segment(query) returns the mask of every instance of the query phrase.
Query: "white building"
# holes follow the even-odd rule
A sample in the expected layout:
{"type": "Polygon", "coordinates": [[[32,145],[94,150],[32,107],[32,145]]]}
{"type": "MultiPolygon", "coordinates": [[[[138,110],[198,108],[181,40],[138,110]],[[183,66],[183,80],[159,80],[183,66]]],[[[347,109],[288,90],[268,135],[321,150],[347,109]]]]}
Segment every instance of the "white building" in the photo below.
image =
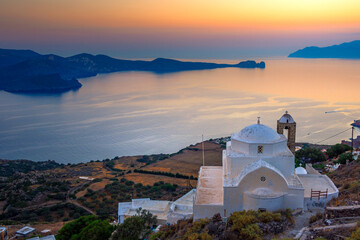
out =
{"type": "MultiPolygon", "coordinates": [[[[228,217],[232,212],[253,209],[260,209],[272,211],[289,208],[306,210],[315,207],[324,207],[327,201],[338,195],[338,189],[327,176],[321,175],[309,165],[306,170],[299,169],[295,170],[294,154],[289,150],[287,138],[259,121],[257,124],[251,125],[232,135],[223,152],[223,166],[204,166],[200,168],[194,207],[194,219],[210,217],[219,212],[223,217],[228,217]]],[[[286,115],[290,116],[287,112],[281,119],[286,115]]]]}
{"type": "Polygon", "coordinates": [[[171,224],[175,223],[179,220],[189,218],[193,215],[193,204],[196,190],[194,189],[175,201],[174,202],[162,200],[151,200],[150,198],[136,199],[132,199],[132,202],[120,202],[118,205],[118,222],[123,223],[126,217],[133,216],[137,214],[137,210],[140,208],[147,210],[154,215],[157,216],[158,224],[171,224]]]}

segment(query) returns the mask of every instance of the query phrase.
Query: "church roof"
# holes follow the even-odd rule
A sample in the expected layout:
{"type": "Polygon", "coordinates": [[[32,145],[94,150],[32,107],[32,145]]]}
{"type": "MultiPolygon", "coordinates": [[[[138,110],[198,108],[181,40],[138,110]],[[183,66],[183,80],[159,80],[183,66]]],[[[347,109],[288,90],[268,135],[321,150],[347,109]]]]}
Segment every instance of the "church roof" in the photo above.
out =
{"type": "Polygon", "coordinates": [[[307,174],[307,172],[305,168],[301,167],[297,167],[296,169],[295,167],[295,173],[298,174],[307,174]]]}
{"type": "Polygon", "coordinates": [[[295,123],[295,122],[291,115],[287,113],[289,112],[287,110],[284,115],[280,118],[279,122],[282,123],[295,123]]]}
{"type": "Polygon", "coordinates": [[[276,131],[269,127],[265,125],[261,124],[254,124],[249,126],[248,126],[241,130],[240,132],[232,134],[232,139],[233,139],[244,142],[251,143],[272,143],[284,140],[276,131]]]}

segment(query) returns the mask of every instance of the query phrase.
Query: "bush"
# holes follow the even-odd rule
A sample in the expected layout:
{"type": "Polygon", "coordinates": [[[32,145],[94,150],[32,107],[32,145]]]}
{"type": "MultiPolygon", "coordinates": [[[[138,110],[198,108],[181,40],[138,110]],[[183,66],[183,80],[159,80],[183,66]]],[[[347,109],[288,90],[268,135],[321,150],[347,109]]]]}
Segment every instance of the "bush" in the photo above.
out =
{"type": "Polygon", "coordinates": [[[353,162],[353,157],[351,153],[350,152],[348,153],[343,153],[341,154],[336,162],[342,164],[346,164],[347,161],[351,162],[352,160],[353,162]]]}
{"type": "Polygon", "coordinates": [[[108,239],[111,235],[113,228],[107,221],[98,219],[96,216],[90,215],[92,216],[87,216],[81,217],[69,223],[65,224],[63,228],[61,228],[56,238],[58,240],[88,240],[86,239],[97,240],[108,239]]]}
{"type": "Polygon", "coordinates": [[[346,153],[344,152],[351,150],[351,147],[347,145],[343,144],[337,144],[333,146],[328,149],[327,150],[326,152],[330,159],[331,158],[335,158],[342,154],[342,153],[346,153]]]}
{"type": "Polygon", "coordinates": [[[282,218],[280,213],[263,212],[251,210],[247,211],[241,211],[232,213],[228,219],[228,223],[232,225],[231,230],[239,233],[240,239],[261,239],[261,231],[259,227],[256,223],[266,223],[275,221],[280,222],[282,218]]]}
{"type": "Polygon", "coordinates": [[[133,181],[127,181],[124,183],[128,186],[130,186],[134,185],[134,182],[133,181]]]}
{"type": "Polygon", "coordinates": [[[200,219],[196,221],[195,221],[192,226],[188,229],[184,235],[184,238],[187,239],[198,239],[199,237],[198,235],[203,229],[210,221],[209,219],[200,219]]]}
{"type": "Polygon", "coordinates": [[[153,216],[149,211],[145,210],[141,210],[141,208],[137,210],[137,214],[134,216],[128,218],[123,222],[125,223],[120,224],[114,233],[111,238],[113,240],[136,240],[145,238],[152,232],[151,228],[156,222],[156,216],[153,216]]]}
{"type": "Polygon", "coordinates": [[[360,238],[360,220],[357,224],[357,227],[355,231],[354,231],[349,239],[350,240],[359,240],[360,238]]]}

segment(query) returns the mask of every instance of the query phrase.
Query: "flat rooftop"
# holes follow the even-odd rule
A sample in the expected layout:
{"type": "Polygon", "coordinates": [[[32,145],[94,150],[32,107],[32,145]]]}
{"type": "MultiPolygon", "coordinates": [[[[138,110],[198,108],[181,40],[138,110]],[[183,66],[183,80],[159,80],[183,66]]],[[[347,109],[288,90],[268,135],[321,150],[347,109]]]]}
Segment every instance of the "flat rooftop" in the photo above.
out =
{"type": "Polygon", "coordinates": [[[301,182],[305,190],[304,191],[304,197],[306,198],[310,198],[311,194],[311,189],[314,191],[326,191],[327,188],[328,190],[328,194],[330,194],[334,193],[338,191],[334,184],[332,182],[327,176],[323,175],[303,174],[305,175],[298,175],[299,179],[301,182]]]}
{"type": "Polygon", "coordinates": [[[132,202],[120,202],[118,205],[118,215],[125,215],[127,212],[132,206],[132,202]]]}
{"type": "Polygon", "coordinates": [[[223,205],[223,166],[204,166],[200,168],[200,171],[197,188],[195,204],[200,205],[200,204],[213,205],[223,205]]]}
{"type": "Polygon", "coordinates": [[[34,229],[36,228],[29,227],[27,226],[17,231],[16,234],[25,235],[26,235],[36,230],[34,229]]]}
{"type": "Polygon", "coordinates": [[[48,236],[46,236],[39,239],[41,240],[56,240],[55,236],[54,235],[50,235],[48,236]]]}
{"type": "Polygon", "coordinates": [[[127,207],[125,203],[125,207],[119,203],[119,207],[123,207],[125,209],[120,211],[126,213],[123,215],[132,216],[137,214],[137,209],[141,207],[143,209],[147,210],[152,213],[152,214],[157,216],[158,219],[162,220],[166,220],[167,218],[167,214],[169,210],[171,203],[170,201],[160,200],[150,200],[149,198],[145,199],[133,199],[131,203],[133,204],[128,208],[127,207]]]}

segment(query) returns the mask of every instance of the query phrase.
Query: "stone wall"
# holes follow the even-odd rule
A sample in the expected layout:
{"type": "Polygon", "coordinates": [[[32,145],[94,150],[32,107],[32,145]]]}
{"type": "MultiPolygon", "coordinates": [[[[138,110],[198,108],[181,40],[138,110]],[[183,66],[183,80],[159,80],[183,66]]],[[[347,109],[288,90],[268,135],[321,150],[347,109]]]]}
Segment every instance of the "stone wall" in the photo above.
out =
{"type": "Polygon", "coordinates": [[[359,217],[360,215],[360,205],[356,205],[354,206],[347,206],[331,207],[327,207],[325,210],[325,214],[326,218],[330,219],[334,218],[349,217],[359,217]]]}
{"type": "Polygon", "coordinates": [[[306,170],[308,174],[319,175],[321,175],[317,170],[312,167],[312,164],[306,164],[306,170]]]}

